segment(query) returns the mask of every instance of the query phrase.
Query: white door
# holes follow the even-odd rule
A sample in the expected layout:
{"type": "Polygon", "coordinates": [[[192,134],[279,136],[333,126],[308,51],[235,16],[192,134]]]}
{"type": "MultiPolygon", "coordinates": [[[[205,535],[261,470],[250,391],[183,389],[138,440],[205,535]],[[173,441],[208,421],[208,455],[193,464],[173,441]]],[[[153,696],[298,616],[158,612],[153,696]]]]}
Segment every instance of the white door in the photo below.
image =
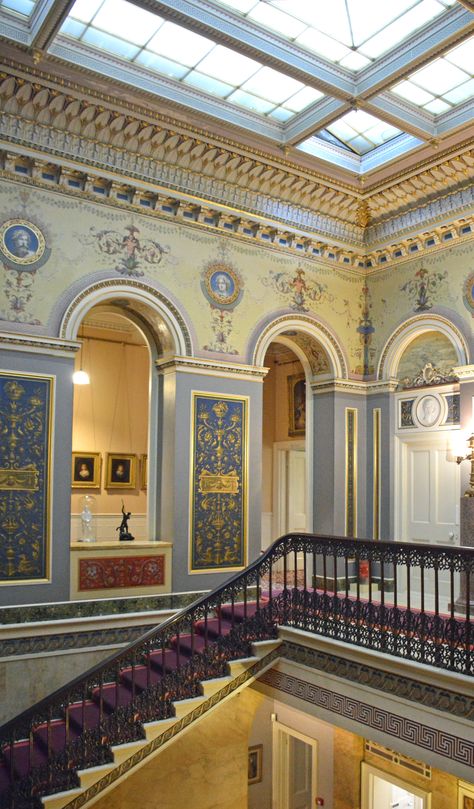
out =
{"type": "Polygon", "coordinates": [[[317,741],[307,737],[297,731],[274,720],[273,725],[273,794],[272,803],[273,809],[313,809],[316,797],[317,755],[317,741]]]}
{"type": "Polygon", "coordinates": [[[434,434],[426,439],[409,441],[405,444],[404,459],[402,466],[402,488],[403,496],[402,511],[404,528],[403,539],[410,542],[423,542],[431,544],[459,544],[459,517],[460,479],[459,468],[455,461],[449,459],[444,435],[441,440],[434,434]]]}
{"type": "Polygon", "coordinates": [[[287,454],[287,522],[286,533],[306,531],[306,454],[304,450],[289,450],[287,454]]]}

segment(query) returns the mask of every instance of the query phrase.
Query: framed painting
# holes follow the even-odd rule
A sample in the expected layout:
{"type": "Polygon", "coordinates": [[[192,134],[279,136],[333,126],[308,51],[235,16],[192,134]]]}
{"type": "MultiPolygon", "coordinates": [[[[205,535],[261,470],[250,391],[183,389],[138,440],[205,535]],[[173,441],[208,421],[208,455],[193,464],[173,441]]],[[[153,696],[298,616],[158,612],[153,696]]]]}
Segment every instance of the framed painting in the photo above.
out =
{"type": "Polygon", "coordinates": [[[100,488],[101,474],[101,454],[93,452],[72,452],[72,488],[100,488]]]}
{"type": "Polygon", "coordinates": [[[136,489],[136,484],[137,458],[136,454],[116,453],[107,453],[106,488],[111,489],[136,489]]]}
{"type": "Polygon", "coordinates": [[[140,488],[145,491],[147,488],[148,469],[147,454],[142,454],[140,460],[140,488]]]}
{"type": "Polygon", "coordinates": [[[262,780],[262,767],[263,745],[259,744],[260,745],[255,745],[248,748],[248,783],[249,785],[261,782],[262,780]]]}
{"type": "Polygon", "coordinates": [[[288,394],[289,416],[289,436],[305,436],[306,421],[306,380],[304,374],[288,375],[288,394]]]}

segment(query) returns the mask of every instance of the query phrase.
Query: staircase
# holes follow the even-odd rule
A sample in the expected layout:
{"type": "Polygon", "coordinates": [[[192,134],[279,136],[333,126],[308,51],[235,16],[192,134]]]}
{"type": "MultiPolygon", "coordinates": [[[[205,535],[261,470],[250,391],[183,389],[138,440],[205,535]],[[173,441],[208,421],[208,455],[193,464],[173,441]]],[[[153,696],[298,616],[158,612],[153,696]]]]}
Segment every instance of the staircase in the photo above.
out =
{"type": "Polygon", "coordinates": [[[306,535],[283,536],[246,569],[144,635],[120,653],[99,664],[0,728],[0,809],[78,809],[122,779],[131,768],[136,767],[223,700],[271,666],[278,657],[278,626],[285,625],[383,653],[472,677],[474,642],[471,617],[474,586],[474,551],[470,549],[306,535]],[[456,588],[460,585],[460,596],[456,607],[456,588]]]}

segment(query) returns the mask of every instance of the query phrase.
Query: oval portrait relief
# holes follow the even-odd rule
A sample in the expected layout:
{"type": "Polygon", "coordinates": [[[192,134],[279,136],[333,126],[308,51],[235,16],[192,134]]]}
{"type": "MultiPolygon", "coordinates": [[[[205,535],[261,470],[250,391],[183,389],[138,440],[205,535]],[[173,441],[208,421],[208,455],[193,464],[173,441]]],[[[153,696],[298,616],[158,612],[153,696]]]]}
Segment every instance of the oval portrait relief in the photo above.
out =
{"type": "Polygon", "coordinates": [[[440,415],[441,407],[439,399],[432,395],[424,395],[418,402],[416,408],[416,416],[418,421],[422,426],[429,427],[434,425],[438,420],[440,415]]]}
{"type": "Polygon", "coordinates": [[[3,254],[10,263],[20,265],[27,265],[32,264],[39,260],[43,254],[45,249],[45,240],[41,231],[32,223],[22,220],[11,220],[4,223],[0,229],[0,249],[3,254]]]}

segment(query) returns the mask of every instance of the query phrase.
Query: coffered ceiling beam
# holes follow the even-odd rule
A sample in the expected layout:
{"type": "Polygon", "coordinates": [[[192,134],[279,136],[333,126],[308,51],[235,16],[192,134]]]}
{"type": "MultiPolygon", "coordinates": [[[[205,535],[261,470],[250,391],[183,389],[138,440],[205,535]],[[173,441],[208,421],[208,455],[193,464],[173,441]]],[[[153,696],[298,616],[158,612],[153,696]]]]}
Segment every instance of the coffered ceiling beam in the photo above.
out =
{"type": "Polygon", "coordinates": [[[333,98],[324,98],[285,124],[284,141],[286,145],[294,145],[320,130],[350,110],[350,104],[341,100],[333,98]]]}
{"type": "Polygon", "coordinates": [[[74,4],[74,0],[40,0],[33,13],[30,25],[30,47],[34,50],[44,51],[48,49],[74,4]]]}

